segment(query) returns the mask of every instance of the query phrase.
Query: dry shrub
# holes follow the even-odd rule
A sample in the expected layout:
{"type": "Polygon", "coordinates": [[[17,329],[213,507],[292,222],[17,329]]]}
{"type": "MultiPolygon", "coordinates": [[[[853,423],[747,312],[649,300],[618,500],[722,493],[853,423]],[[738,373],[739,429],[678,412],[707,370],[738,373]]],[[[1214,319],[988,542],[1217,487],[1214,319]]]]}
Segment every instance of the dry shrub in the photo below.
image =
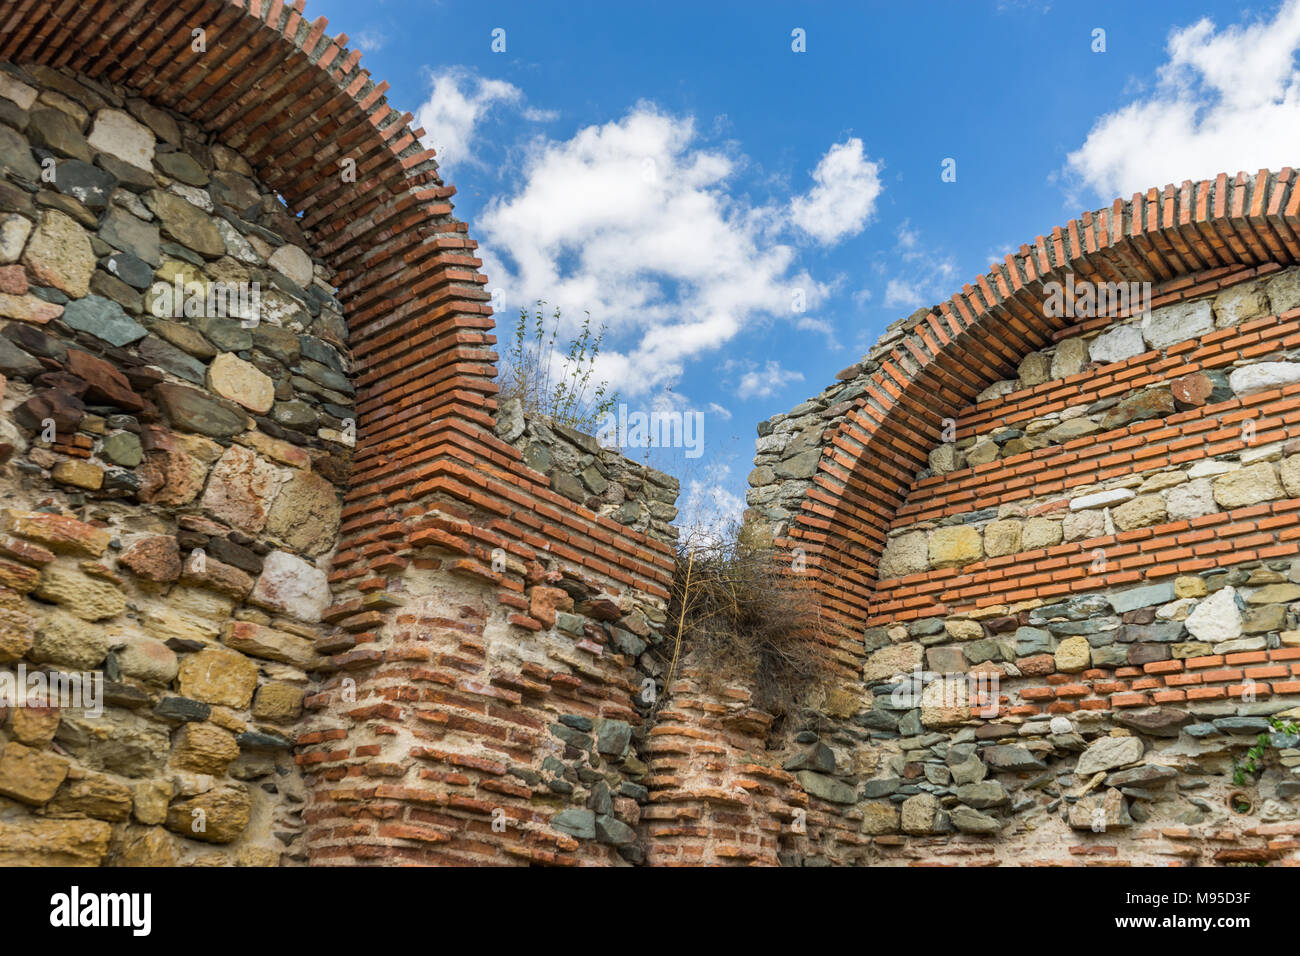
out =
{"type": "Polygon", "coordinates": [[[709,537],[691,536],[678,546],[668,613],[669,639],[662,646],[670,682],[685,657],[718,680],[739,679],[755,690],[755,704],[776,715],[792,712],[828,674],[826,628],[811,583],[791,569],[789,558],[747,542],[743,527],[733,522],[722,535],[709,537]]]}

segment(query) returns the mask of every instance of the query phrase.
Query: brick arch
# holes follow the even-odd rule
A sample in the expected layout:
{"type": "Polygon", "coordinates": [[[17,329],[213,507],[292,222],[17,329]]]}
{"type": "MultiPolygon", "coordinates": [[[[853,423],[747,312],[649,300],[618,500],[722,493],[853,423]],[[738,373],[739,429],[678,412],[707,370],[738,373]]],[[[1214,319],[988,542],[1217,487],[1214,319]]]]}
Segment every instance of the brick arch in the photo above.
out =
{"type": "MultiPolygon", "coordinates": [[[[544,862],[615,858],[613,849],[548,828],[549,814],[532,810],[527,788],[499,782],[494,746],[508,734],[511,761],[539,760],[555,746],[543,729],[560,706],[623,722],[638,719],[631,697],[641,686],[634,658],[585,640],[581,651],[597,663],[562,658],[489,663],[482,633],[491,615],[494,639],[524,645],[557,621],[553,604],[566,598],[592,622],[621,621],[651,633],[639,605],[666,601],[673,563],[672,545],[558,492],[551,477],[524,464],[522,452],[496,435],[495,327],[474,242],[451,212],[452,193],[407,115],[395,112],[342,37],[329,37],[324,19],[305,21],[302,0],[286,7],[281,0],[15,0],[0,11],[0,59],[38,63],[117,83],[188,118],[249,161],[258,180],[282,195],[308,246],[332,271],[349,330],[359,427],[337,550],[327,561],[334,604],[323,613],[318,691],[305,701],[311,727],[296,736],[296,758],[305,771],[310,800],[303,844],[313,862],[518,860],[544,862]],[[426,748],[419,759],[447,768],[406,788],[386,785],[383,796],[366,774],[386,775],[388,767],[371,768],[394,726],[420,725],[412,694],[437,695],[436,675],[410,676],[412,656],[442,645],[475,699],[448,702],[459,737],[444,749],[426,748]],[[483,620],[451,620],[403,609],[406,569],[439,594],[472,595],[447,614],[464,616],[470,602],[483,620]],[[490,806],[480,798],[479,782],[495,801],[514,800],[529,827],[495,839],[505,850],[481,839],[490,806]],[[440,829],[410,822],[450,799],[452,804],[440,829]],[[400,647],[407,624],[421,628],[421,647],[400,647]],[[478,699],[492,699],[491,726],[477,720],[478,699]],[[192,50],[193,29],[205,31],[206,52],[192,50]],[[340,174],[343,159],[355,160],[355,183],[340,174]],[[401,816],[372,833],[366,820],[401,816]],[[556,581],[591,599],[577,604],[556,581]]],[[[414,777],[409,748],[394,756],[414,777]]]]}
{"type": "Polygon", "coordinates": [[[500,493],[503,483],[540,497],[566,516],[571,559],[598,568],[621,567],[621,575],[661,590],[669,560],[666,546],[577,507],[549,490],[545,477],[523,466],[519,450],[494,436],[497,385],[494,325],[475,244],[448,202],[456,190],[441,180],[433,151],[423,147],[408,113],[397,113],[386,101],[387,82],[375,83],[344,35],[328,36],[326,18],[304,19],[305,0],[185,0],[163,5],[143,0],[19,0],[0,15],[0,59],[39,63],[117,82],[190,118],[247,159],[259,178],[283,197],[313,249],[328,263],[346,313],[357,389],[358,435],[333,583],[346,587],[375,573],[375,563],[409,546],[413,501],[434,491],[460,497],[500,493]],[[355,183],[342,176],[342,160],[355,160],[355,183]],[[192,49],[195,29],[204,30],[205,52],[192,49]]]}
{"type": "Polygon", "coordinates": [[[864,383],[867,393],[823,441],[824,450],[813,482],[780,545],[803,549],[827,613],[848,628],[861,628],[875,587],[876,565],[891,521],[940,436],[943,419],[953,417],[991,383],[1013,377],[1020,358],[1059,339],[1072,320],[1044,315],[1044,285],[1073,271],[1077,279],[1100,282],[1151,282],[1155,294],[1193,284],[1204,273],[1300,261],[1300,195],[1294,170],[1288,168],[1151,189],[1098,211],[1087,213],[1016,251],[931,312],[910,318],[905,333],[864,383]]]}
{"type": "Polygon", "coordinates": [[[304,0],[189,0],[163,5],[137,0],[22,0],[0,20],[0,58],[69,68],[84,75],[120,83],[188,117],[246,158],[259,178],[284,198],[311,246],[330,266],[348,321],[358,395],[358,434],[350,501],[364,497],[367,486],[390,467],[393,454],[436,444],[444,429],[454,427],[466,442],[490,437],[495,390],[492,321],[474,244],[448,202],[455,190],[441,181],[433,151],[422,146],[409,114],[398,113],[385,101],[386,83],[376,83],[359,63],[361,52],[347,50],[347,36],[329,37],[325,17],[309,22],[303,16],[304,0]],[[355,162],[355,182],[342,175],[345,159],[355,162]],[[192,48],[196,29],[203,29],[204,51],[192,48]]]}

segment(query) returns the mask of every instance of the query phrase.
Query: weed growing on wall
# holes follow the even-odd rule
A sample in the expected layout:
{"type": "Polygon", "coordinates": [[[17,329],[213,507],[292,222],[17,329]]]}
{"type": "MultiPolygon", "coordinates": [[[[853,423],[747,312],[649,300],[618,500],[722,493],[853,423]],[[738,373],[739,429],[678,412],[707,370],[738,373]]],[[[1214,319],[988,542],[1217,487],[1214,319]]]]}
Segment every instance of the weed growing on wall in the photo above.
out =
{"type": "Polygon", "coordinates": [[[731,523],[721,534],[690,536],[678,546],[668,614],[675,640],[665,643],[663,653],[668,670],[668,686],[684,657],[721,679],[740,678],[756,688],[755,704],[775,714],[789,712],[802,702],[825,674],[826,660],[821,639],[827,629],[814,593],[800,577],[767,549],[750,544],[739,521],[731,523]]]}
{"type": "Polygon", "coordinates": [[[1239,763],[1234,758],[1233,767],[1233,781],[1238,786],[1244,786],[1248,779],[1253,779],[1262,771],[1268,750],[1274,743],[1274,735],[1283,738],[1281,746],[1290,746],[1293,738],[1300,734],[1300,724],[1283,720],[1277,717],[1272,717],[1268,720],[1275,734],[1262,733],[1257,736],[1257,743],[1247,752],[1243,761],[1239,763]]]}
{"type": "Polygon", "coordinates": [[[500,369],[501,402],[518,397],[526,414],[547,416],[557,423],[590,433],[618,404],[619,394],[609,389],[607,380],[593,381],[594,369],[604,335],[604,327],[593,329],[589,312],[567,347],[560,343],[561,310],[557,308],[547,317],[545,301],[539,300],[531,311],[522,308],[500,369]]]}

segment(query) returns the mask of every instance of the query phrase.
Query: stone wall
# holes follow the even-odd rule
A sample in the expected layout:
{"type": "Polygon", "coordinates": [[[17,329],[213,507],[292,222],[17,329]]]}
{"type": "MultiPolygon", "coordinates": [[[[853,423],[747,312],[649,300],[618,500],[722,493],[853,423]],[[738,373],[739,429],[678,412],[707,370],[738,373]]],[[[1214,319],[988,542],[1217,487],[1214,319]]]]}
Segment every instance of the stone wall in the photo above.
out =
{"type": "MultiPolygon", "coordinates": [[[[155,759],[141,775],[169,780],[159,824],[97,819],[84,805],[60,805],[59,830],[48,829],[48,806],[6,831],[8,859],[24,862],[347,862],[634,863],[646,858],[641,813],[651,780],[641,754],[663,682],[645,648],[661,639],[672,564],[675,482],[542,423],[523,424],[521,447],[498,436],[493,319],[467,226],[455,218],[433,154],[345,44],[294,5],[236,2],[173,7],[86,0],[71,19],[54,0],[31,0],[5,20],[0,55],[23,64],[0,101],[0,122],[16,136],[0,143],[19,218],[2,237],[24,266],[29,289],[4,289],[5,318],[46,328],[11,340],[27,371],[13,378],[15,465],[27,462],[51,486],[14,504],[77,513],[54,531],[20,513],[14,520],[15,594],[35,575],[28,599],[15,597],[11,655],[25,653],[44,601],[69,600],[43,578],[122,598],[111,624],[138,625],[163,646],[146,645],[165,665],[125,692],[126,737],[158,722],[155,759]],[[196,315],[154,316],[151,277],[217,283],[262,277],[265,310],[252,330],[196,315]],[[32,180],[44,150],[75,160],[76,196],[32,180]],[[30,263],[49,258],[83,260],[74,295],[30,263]],[[229,845],[211,852],[177,831],[191,809],[207,810],[208,835],[229,845]],[[60,425],[51,448],[28,450],[38,412],[60,425]],[[138,488],[130,465],[130,415],[139,429],[138,488]],[[49,572],[26,539],[49,537],[49,572]],[[93,555],[69,542],[108,533],[93,555]],[[80,350],[122,372],[120,380],[76,355],[80,350]],[[73,560],[121,551],[98,566],[73,560]]],[[[9,746],[22,787],[39,772],[54,779],[69,758],[56,738],[32,763],[22,741],[9,746]]],[[[91,765],[119,747],[85,744],[91,765]]],[[[96,786],[118,785],[112,773],[94,765],[96,786]]]]}
{"type": "MultiPolygon", "coordinates": [[[[1284,262],[1213,270],[1154,284],[1152,310],[1060,321],[1054,335],[1015,356],[1015,376],[988,381],[945,416],[903,495],[889,505],[876,559],[866,545],[858,553],[874,578],[858,633],[843,646],[858,648],[860,699],[852,682],[783,730],[786,764],[809,799],[807,833],[782,832],[785,863],[1008,864],[1083,865],[1294,863],[1300,824],[1300,738],[1280,728],[1300,716],[1300,481],[1300,270],[1284,262]],[[1256,772],[1235,773],[1263,733],[1268,744],[1256,772]]],[[[799,518],[827,499],[820,477],[845,444],[840,427],[881,389],[881,369],[935,313],[925,310],[891,328],[876,348],[821,395],[760,426],[748,519],[788,547],[800,545],[799,518]]]]}
{"type": "Polygon", "coordinates": [[[420,507],[421,533],[400,539],[412,556],[374,562],[382,587],[330,577],[351,465],[354,389],[342,309],[296,220],[239,157],[180,116],[83,76],[5,63],[0,74],[1,231],[6,238],[0,337],[9,456],[4,521],[5,666],[92,671],[107,679],[104,715],[25,706],[7,710],[0,774],[4,810],[0,855],[9,862],[260,864],[353,861],[623,863],[645,860],[640,811],[648,799],[644,721],[664,683],[648,648],[662,639],[666,591],[642,586],[637,563],[616,552],[659,541],[647,558],[662,565],[674,540],[676,480],[597,446],[589,435],[505,412],[497,429],[527,470],[515,486],[519,544],[497,510],[433,490],[420,507]],[[172,305],[167,292],[179,281],[191,297],[218,283],[259,282],[261,312],[230,317],[172,305]],[[568,509],[602,524],[590,556],[569,561],[568,509]],[[480,529],[489,548],[467,543],[480,529]]]}
{"type": "Polygon", "coordinates": [[[625,527],[641,532],[671,546],[677,542],[677,529],[672,523],[677,515],[675,503],[680,487],[678,480],[645,464],[631,460],[614,449],[602,447],[595,437],[555,422],[544,416],[524,415],[519,399],[503,401],[498,415],[496,434],[520,450],[525,464],[548,477],[550,489],[625,527]]]}
{"type": "Polygon", "coordinates": [[[241,157],[181,116],[114,85],[46,67],[0,63],[0,371],[5,377],[0,425],[4,440],[0,671],[101,675],[104,683],[102,716],[82,707],[0,706],[0,859],[7,863],[268,865],[301,861],[305,787],[290,750],[319,653],[321,611],[331,602],[326,574],[337,537],[354,429],[346,325],[328,276],[295,218],[241,157]],[[234,313],[207,299],[208,289],[258,284],[261,309],[234,313]]]}

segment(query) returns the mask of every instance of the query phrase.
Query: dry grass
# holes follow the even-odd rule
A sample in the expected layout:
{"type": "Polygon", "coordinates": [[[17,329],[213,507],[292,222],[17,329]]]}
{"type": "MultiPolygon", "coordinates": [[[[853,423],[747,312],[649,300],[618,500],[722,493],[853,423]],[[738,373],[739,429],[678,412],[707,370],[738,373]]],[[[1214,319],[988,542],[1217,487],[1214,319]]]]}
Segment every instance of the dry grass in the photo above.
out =
{"type": "Polygon", "coordinates": [[[755,704],[779,716],[795,709],[828,674],[824,624],[812,588],[777,554],[748,544],[739,523],[733,523],[723,535],[710,538],[691,536],[679,545],[668,613],[671,640],[662,645],[670,682],[686,657],[720,680],[739,679],[755,690],[755,704]]]}

